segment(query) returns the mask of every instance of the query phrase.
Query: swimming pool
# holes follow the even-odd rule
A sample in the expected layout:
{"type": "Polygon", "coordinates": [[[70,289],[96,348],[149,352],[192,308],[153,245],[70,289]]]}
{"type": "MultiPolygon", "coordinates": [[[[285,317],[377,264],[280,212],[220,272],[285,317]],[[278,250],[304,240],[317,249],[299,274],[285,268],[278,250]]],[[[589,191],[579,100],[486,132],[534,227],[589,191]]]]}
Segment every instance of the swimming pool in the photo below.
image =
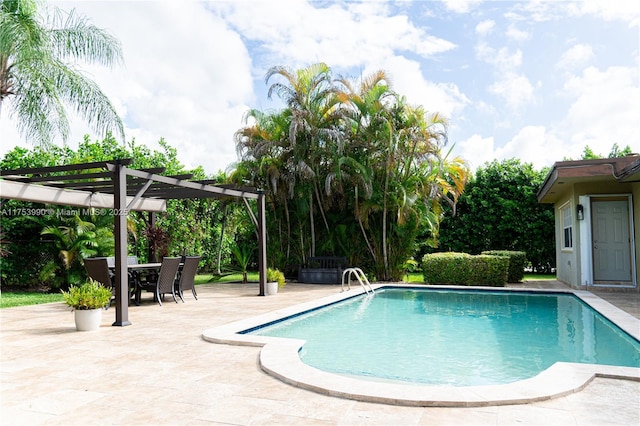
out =
{"type": "MultiPolygon", "coordinates": [[[[428,406],[480,406],[527,403],[569,394],[581,390],[595,377],[607,377],[640,381],[640,368],[620,366],[561,361],[553,363],[550,367],[533,377],[504,384],[478,384],[465,386],[448,384],[432,384],[410,383],[389,379],[363,380],[355,376],[327,372],[303,363],[299,355],[308,343],[302,339],[240,334],[245,331],[258,329],[268,324],[275,324],[287,318],[300,317],[306,312],[320,312],[328,306],[337,306],[343,301],[356,301],[358,290],[333,295],[314,301],[282,309],[203,331],[203,339],[215,343],[256,346],[262,347],[260,354],[260,366],[264,371],[289,384],[329,395],[365,401],[401,405],[428,406]]],[[[640,321],[591,293],[582,291],[551,291],[555,293],[569,293],[595,309],[617,325],[636,340],[640,340],[640,321]]],[[[413,286],[373,285],[381,296],[387,289],[402,288],[424,289],[424,286],[413,286]]],[[[469,294],[478,288],[430,287],[430,291],[437,289],[456,292],[462,290],[464,294],[469,294]]],[[[511,297],[528,291],[509,290],[507,294],[511,297]]],[[[334,358],[341,356],[334,350],[334,358]]],[[[569,323],[555,329],[566,328],[569,323]]],[[[583,333],[576,329],[577,334],[583,333]]]]}
{"type": "Polygon", "coordinates": [[[254,329],[242,332],[254,335],[302,339],[306,341],[299,354],[303,363],[327,372],[424,384],[463,386],[502,384],[533,377],[558,362],[586,363],[635,367],[640,367],[640,344],[572,294],[531,293],[495,291],[408,289],[397,288],[380,290],[374,295],[364,295],[254,329]]]}

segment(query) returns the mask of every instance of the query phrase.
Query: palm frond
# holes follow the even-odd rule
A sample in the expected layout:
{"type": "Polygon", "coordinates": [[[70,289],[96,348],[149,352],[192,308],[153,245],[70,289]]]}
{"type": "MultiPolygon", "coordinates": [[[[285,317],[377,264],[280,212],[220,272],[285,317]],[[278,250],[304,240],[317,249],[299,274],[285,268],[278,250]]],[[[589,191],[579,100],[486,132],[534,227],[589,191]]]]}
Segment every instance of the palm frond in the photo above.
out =
{"type": "Polygon", "coordinates": [[[72,12],[66,16],[56,8],[50,8],[53,12],[48,21],[43,22],[37,10],[42,3],[26,0],[5,0],[0,5],[0,83],[0,108],[7,100],[9,113],[17,119],[17,129],[27,140],[47,146],[55,135],[59,135],[66,141],[69,134],[69,125],[65,107],[69,105],[98,132],[113,131],[124,140],[124,127],[113,106],[96,84],[75,68],[75,63],[84,62],[111,65],[121,62],[122,56],[120,43],[106,32],[92,25],[85,19],[72,12]]]}

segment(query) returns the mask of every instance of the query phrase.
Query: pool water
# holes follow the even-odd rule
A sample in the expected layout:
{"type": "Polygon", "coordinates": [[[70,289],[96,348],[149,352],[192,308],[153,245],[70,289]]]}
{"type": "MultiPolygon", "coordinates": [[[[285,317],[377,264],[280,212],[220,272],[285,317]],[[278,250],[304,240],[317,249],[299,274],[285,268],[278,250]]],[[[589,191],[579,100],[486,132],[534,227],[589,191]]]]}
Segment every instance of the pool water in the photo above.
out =
{"type": "Polygon", "coordinates": [[[640,343],[571,294],[546,294],[503,291],[384,289],[371,296],[361,296],[353,298],[246,332],[255,335],[295,338],[307,340],[299,354],[304,363],[327,372],[422,384],[447,384],[457,386],[504,384],[532,377],[559,361],[635,367],[640,367],[640,343]]]}

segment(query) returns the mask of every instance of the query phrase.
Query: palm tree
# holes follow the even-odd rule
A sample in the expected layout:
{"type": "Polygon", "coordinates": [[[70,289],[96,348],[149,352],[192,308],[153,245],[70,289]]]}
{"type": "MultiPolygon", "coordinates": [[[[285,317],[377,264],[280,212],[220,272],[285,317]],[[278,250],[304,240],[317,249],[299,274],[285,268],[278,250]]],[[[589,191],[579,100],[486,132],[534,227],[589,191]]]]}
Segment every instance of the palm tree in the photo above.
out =
{"type": "Polygon", "coordinates": [[[293,197],[296,179],[290,165],[291,152],[290,145],[287,143],[291,119],[291,115],[288,110],[272,113],[266,113],[253,109],[245,113],[244,122],[246,126],[237,131],[234,136],[238,154],[242,161],[236,165],[236,169],[230,176],[230,180],[241,185],[245,179],[251,181],[253,185],[267,189],[267,199],[273,209],[272,214],[278,222],[282,220],[279,216],[284,215],[285,225],[285,231],[279,233],[280,249],[288,258],[291,251],[291,221],[288,200],[293,197]],[[281,246],[286,243],[286,247],[281,246]]]}
{"type": "Polygon", "coordinates": [[[74,66],[77,62],[94,63],[109,66],[119,63],[122,59],[121,47],[117,39],[91,24],[84,18],[77,15],[72,11],[66,15],[54,7],[54,13],[45,20],[38,12],[40,2],[36,0],[3,0],[0,4],[0,113],[6,99],[10,114],[16,116],[18,131],[29,140],[44,145],[50,144],[53,135],[60,135],[66,142],[69,132],[69,125],[65,105],[69,106],[97,131],[102,132],[113,129],[124,140],[123,125],[112,104],[95,83],[74,66]]]}
{"type": "MultiPolygon", "coordinates": [[[[113,236],[112,225],[104,225],[104,216],[92,216],[84,219],[77,215],[66,217],[62,217],[59,224],[45,225],[40,234],[50,236],[58,252],[58,261],[52,260],[44,267],[40,274],[41,279],[45,280],[52,279],[55,286],[61,286],[65,288],[72,284],[77,284],[84,275],[84,271],[81,259],[101,254],[105,255],[113,252],[113,236]]],[[[34,218],[38,222],[43,223],[34,218]]]]}
{"type": "Polygon", "coordinates": [[[316,241],[314,215],[316,208],[319,212],[328,233],[330,229],[325,213],[325,204],[320,188],[323,173],[320,169],[334,146],[341,143],[339,100],[336,95],[337,92],[332,82],[330,69],[325,63],[317,63],[296,71],[281,66],[271,67],[265,78],[267,84],[274,75],[284,78],[284,82],[277,82],[270,85],[268,93],[269,99],[274,92],[286,103],[291,115],[287,150],[292,154],[287,157],[286,169],[292,172],[290,179],[293,183],[290,187],[306,195],[308,202],[311,243],[310,255],[314,257],[316,249],[316,241]],[[314,209],[314,198],[317,205],[314,209]]]}
{"type": "Polygon", "coordinates": [[[405,262],[414,254],[415,240],[420,233],[436,237],[442,213],[440,202],[455,204],[467,178],[467,170],[459,159],[442,158],[442,147],[447,143],[446,120],[438,114],[429,114],[421,107],[412,106],[391,89],[389,79],[382,70],[356,82],[343,78],[333,81],[326,65],[318,64],[295,71],[282,67],[274,67],[267,74],[267,81],[276,76],[281,78],[269,87],[269,96],[276,93],[288,106],[281,112],[269,113],[253,110],[247,114],[253,123],[236,132],[236,141],[241,160],[234,176],[242,176],[256,186],[267,188],[276,221],[271,221],[270,230],[277,231],[282,245],[278,253],[286,253],[285,260],[289,262],[289,244],[299,244],[300,260],[316,251],[316,238],[319,252],[327,255],[338,249],[349,256],[350,263],[366,265],[381,280],[400,279],[405,262]],[[325,229],[315,229],[313,220],[320,215],[325,229]]]}
{"type": "Polygon", "coordinates": [[[344,89],[338,96],[344,106],[343,116],[350,132],[350,139],[346,150],[335,164],[345,169],[336,168],[328,177],[333,184],[327,184],[327,191],[340,186],[334,183],[337,179],[346,177],[355,188],[354,213],[371,256],[379,279],[396,278],[407,258],[407,242],[421,228],[425,226],[435,238],[441,217],[440,201],[454,204],[466,181],[465,165],[441,158],[441,148],[446,142],[446,120],[438,114],[427,114],[422,107],[409,106],[404,97],[399,96],[391,90],[389,79],[383,71],[378,71],[363,79],[358,86],[346,78],[339,80],[344,89]],[[358,191],[358,185],[362,185],[363,191],[358,191]]]}

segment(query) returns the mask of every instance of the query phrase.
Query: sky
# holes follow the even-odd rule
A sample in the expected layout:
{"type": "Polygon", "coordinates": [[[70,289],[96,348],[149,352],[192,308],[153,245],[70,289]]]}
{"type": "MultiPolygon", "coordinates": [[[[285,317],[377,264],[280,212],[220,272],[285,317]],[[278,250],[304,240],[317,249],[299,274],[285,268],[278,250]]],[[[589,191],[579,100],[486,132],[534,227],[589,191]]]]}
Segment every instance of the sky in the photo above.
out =
{"type": "MultiPolygon", "coordinates": [[[[640,2],[627,0],[540,1],[457,0],[427,1],[238,0],[201,2],[176,0],[172,1],[48,1],[48,6],[79,13],[120,40],[125,62],[114,69],[78,64],[86,75],[95,80],[115,106],[124,123],[126,140],[158,149],[161,137],[178,150],[178,158],[188,169],[201,165],[209,175],[226,170],[237,160],[233,134],[244,125],[243,117],[249,109],[274,110],[283,107],[277,99],[268,99],[265,75],[273,65],[297,69],[322,61],[331,67],[335,76],[365,77],[380,69],[389,75],[393,89],[410,102],[448,117],[448,148],[466,160],[473,171],[489,161],[517,158],[539,169],[567,158],[580,159],[585,146],[606,157],[614,143],[640,153],[640,2]]],[[[3,106],[0,122],[0,156],[17,145],[31,146],[18,135],[7,107],[3,106]]],[[[101,140],[80,119],[73,119],[68,145],[75,148],[85,133],[101,140]]]]}

